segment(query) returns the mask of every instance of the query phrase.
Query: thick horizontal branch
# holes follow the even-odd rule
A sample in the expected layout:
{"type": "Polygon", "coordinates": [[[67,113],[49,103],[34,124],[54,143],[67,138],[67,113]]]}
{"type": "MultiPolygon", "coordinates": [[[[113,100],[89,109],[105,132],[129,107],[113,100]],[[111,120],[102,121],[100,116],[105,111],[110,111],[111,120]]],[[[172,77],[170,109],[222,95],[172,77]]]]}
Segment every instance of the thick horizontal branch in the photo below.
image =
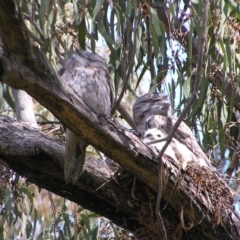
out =
{"type": "MultiPolygon", "coordinates": [[[[101,214],[110,219],[117,224],[126,228],[134,232],[135,231],[143,237],[151,237],[158,240],[159,233],[159,229],[156,225],[154,214],[156,195],[151,189],[140,181],[133,178],[131,174],[123,170],[117,166],[111,166],[104,161],[98,158],[90,156],[87,157],[86,166],[84,173],[80,178],[76,185],[69,184],[65,184],[63,171],[64,145],[56,140],[52,139],[38,130],[34,129],[25,124],[20,124],[7,118],[0,118],[0,159],[3,164],[13,169],[20,174],[28,178],[29,181],[34,183],[39,186],[77,203],[86,208],[101,214]]],[[[173,209],[169,204],[163,212],[168,228],[175,228],[179,229],[179,213],[173,209]]],[[[199,229],[193,229],[189,236],[196,234],[199,229]]],[[[200,232],[201,239],[206,239],[200,232]]],[[[164,205],[167,203],[163,201],[164,205]]]]}
{"type": "MultiPolygon", "coordinates": [[[[133,179],[129,174],[123,178],[120,173],[114,177],[113,175],[119,167],[115,169],[108,166],[105,161],[88,155],[86,163],[86,170],[76,185],[68,184],[65,183],[63,170],[64,148],[64,144],[47,136],[36,129],[32,129],[29,125],[16,123],[7,118],[0,118],[0,162],[14,170],[23,176],[27,177],[29,181],[56,194],[75,202],[86,208],[101,214],[107,217],[120,226],[124,226],[133,232],[140,227],[147,229],[144,224],[140,224],[137,220],[140,215],[136,213],[141,211],[139,201],[134,199],[131,194],[131,189],[133,185],[133,179]],[[124,187],[120,185],[124,183],[124,187]],[[129,204],[125,204],[126,200],[129,204]]],[[[145,195],[145,191],[142,190],[142,194],[145,195]]],[[[149,219],[154,217],[149,216],[149,219]]],[[[146,195],[145,199],[148,201],[146,195]]],[[[150,189],[148,191],[153,192],[150,189]]]]}
{"type": "MultiPolygon", "coordinates": [[[[87,156],[86,169],[84,173],[80,178],[76,185],[69,184],[65,185],[63,170],[64,145],[56,140],[52,139],[38,130],[34,129],[27,125],[17,123],[7,118],[0,118],[0,159],[3,164],[10,167],[20,174],[28,178],[28,180],[44,188],[61,196],[69,199],[81,205],[86,208],[101,214],[119,225],[134,231],[138,228],[138,234],[143,234],[142,236],[151,236],[155,239],[158,239],[160,229],[156,226],[154,212],[156,197],[156,193],[143,183],[133,178],[131,174],[121,169],[116,175],[119,167],[109,165],[104,161],[98,158],[87,156]]],[[[165,222],[169,236],[173,236],[179,234],[187,234],[189,239],[216,239],[216,236],[222,236],[217,239],[235,239],[237,229],[240,225],[237,216],[232,209],[229,211],[231,199],[231,195],[227,186],[225,190],[225,199],[221,198],[210,191],[205,191],[203,186],[197,186],[189,175],[193,173],[190,169],[185,174],[177,176],[173,172],[165,169],[169,179],[168,183],[165,187],[163,194],[165,200],[162,201],[164,222],[165,222]],[[218,205],[219,209],[213,207],[212,198],[218,199],[218,205]],[[232,227],[230,234],[228,232],[230,222],[232,227]],[[205,237],[202,232],[212,233],[205,237]],[[221,225],[215,223],[221,218],[221,225]],[[219,201],[223,201],[224,206],[219,205],[219,201]],[[220,210],[220,215],[215,215],[217,210],[220,210]],[[185,233],[184,227],[190,229],[185,233]],[[171,229],[179,229],[175,233],[171,229]],[[179,215],[183,215],[181,222],[179,215]],[[213,226],[215,231],[210,231],[213,226]]],[[[218,186],[220,192],[223,184],[216,177],[215,181],[219,181],[218,186]]],[[[201,178],[201,170],[198,173],[198,182],[201,178]]],[[[170,166],[174,169],[174,164],[170,166]]]]}

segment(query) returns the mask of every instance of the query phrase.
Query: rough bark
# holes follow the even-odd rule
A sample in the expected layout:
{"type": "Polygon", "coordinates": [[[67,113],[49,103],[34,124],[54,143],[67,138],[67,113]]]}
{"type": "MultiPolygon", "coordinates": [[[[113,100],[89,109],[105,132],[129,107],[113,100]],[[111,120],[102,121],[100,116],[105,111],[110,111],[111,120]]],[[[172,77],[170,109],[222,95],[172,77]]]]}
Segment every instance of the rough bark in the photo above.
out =
{"type": "MultiPolygon", "coordinates": [[[[33,129],[30,125],[17,123],[10,119],[1,117],[0,120],[0,158],[2,163],[28,178],[28,180],[59,195],[69,199],[85,207],[101,214],[107,217],[117,224],[137,233],[141,238],[154,239],[159,239],[159,228],[155,221],[154,212],[156,197],[156,191],[154,191],[141,181],[133,178],[132,174],[118,167],[113,167],[104,161],[94,157],[88,156],[86,163],[86,169],[76,185],[69,184],[65,185],[63,170],[64,148],[64,144],[47,136],[36,129],[33,129]]],[[[184,173],[179,173],[176,166],[168,162],[171,169],[165,169],[166,183],[163,194],[162,206],[165,208],[162,212],[167,230],[170,239],[182,235],[182,239],[238,239],[240,223],[239,219],[231,206],[233,197],[229,188],[218,177],[216,173],[209,171],[207,173],[212,181],[209,182],[210,187],[204,186],[206,177],[206,169],[195,169],[192,172],[192,166],[184,173]],[[214,187],[218,187],[218,192],[214,191],[214,187]],[[217,203],[212,200],[218,199],[217,203]]],[[[157,181],[156,175],[154,180],[157,181]]]]}
{"type": "MultiPolygon", "coordinates": [[[[23,89],[49,110],[71,130],[82,136],[92,145],[119,164],[138,179],[133,189],[133,179],[129,176],[131,184],[126,186],[119,180],[126,179],[123,175],[115,181],[106,182],[110,175],[105,173],[104,167],[100,168],[97,160],[88,161],[86,173],[81,177],[76,186],[64,184],[63,177],[62,164],[63,146],[40,133],[35,131],[32,133],[30,127],[21,127],[5,120],[1,120],[0,139],[0,155],[2,162],[21,174],[25,175],[31,181],[45,188],[80,204],[85,207],[102,214],[120,225],[124,226],[124,219],[128,219],[129,223],[125,227],[133,231],[142,227],[143,237],[152,232],[152,238],[158,239],[159,234],[153,213],[158,182],[156,164],[153,160],[154,156],[153,152],[139,140],[137,136],[122,127],[112,119],[100,118],[90,112],[81,100],[77,98],[73,91],[64,84],[46,59],[41,50],[31,45],[25,25],[17,8],[12,1],[6,1],[0,0],[0,33],[4,43],[4,55],[0,56],[0,77],[1,81],[15,88],[23,89]],[[109,184],[95,191],[103,183],[109,184]],[[14,38],[18,40],[17,45],[14,38]],[[108,185],[113,184],[112,188],[108,185]]],[[[177,166],[163,158],[165,163],[165,186],[162,197],[163,215],[169,236],[177,236],[182,233],[185,239],[240,239],[240,221],[232,206],[233,202],[233,195],[230,189],[215,172],[203,167],[189,166],[186,171],[179,171],[177,166]]]]}

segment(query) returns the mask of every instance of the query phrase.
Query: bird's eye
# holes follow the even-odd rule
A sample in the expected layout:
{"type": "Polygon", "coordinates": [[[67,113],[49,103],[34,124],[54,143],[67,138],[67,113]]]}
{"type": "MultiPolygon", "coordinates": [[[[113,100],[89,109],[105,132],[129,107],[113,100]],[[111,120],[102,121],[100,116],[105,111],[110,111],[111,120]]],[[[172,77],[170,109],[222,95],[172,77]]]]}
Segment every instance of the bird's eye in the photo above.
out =
{"type": "Polygon", "coordinates": [[[152,134],[147,134],[146,137],[150,137],[151,135],[152,134]]]}
{"type": "Polygon", "coordinates": [[[159,134],[156,135],[158,136],[156,137],[161,138],[161,135],[159,134]]]}

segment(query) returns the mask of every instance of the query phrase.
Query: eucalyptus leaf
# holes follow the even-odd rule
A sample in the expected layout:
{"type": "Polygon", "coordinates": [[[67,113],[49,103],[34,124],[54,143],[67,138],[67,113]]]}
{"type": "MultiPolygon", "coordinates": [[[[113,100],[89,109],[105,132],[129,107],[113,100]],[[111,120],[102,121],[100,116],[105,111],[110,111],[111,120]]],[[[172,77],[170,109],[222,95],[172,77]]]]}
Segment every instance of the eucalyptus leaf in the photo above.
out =
{"type": "Polygon", "coordinates": [[[70,225],[69,214],[67,213],[63,213],[63,218],[65,223],[64,226],[67,230],[68,236],[71,237],[70,225]]]}
{"type": "Polygon", "coordinates": [[[28,188],[22,187],[23,188],[19,188],[19,191],[27,195],[28,199],[30,202],[30,213],[28,214],[31,214],[33,210],[33,196],[31,192],[30,192],[28,188]]]}
{"type": "Polygon", "coordinates": [[[92,17],[93,21],[95,21],[96,15],[97,15],[99,11],[102,7],[105,1],[106,0],[98,0],[96,3],[95,8],[93,10],[92,17]]]}
{"type": "Polygon", "coordinates": [[[157,14],[156,10],[150,7],[150,13],[151,11],[150,19],[152,26],[154,29],[157,37],[161,37],[163,34],[163,33],[160,26],[161,25],[158,17],[157,14]]]}
{"type": "Polygon", "coordinates": [[[32,228],[33,230],[31,222],[28,220],[27,219],[26,230],[26,235],[28,239],[29,239],[32,233],[32,228]]]}
{"type": "Polygon", "coordinates": [[[4,99],[12,109],[14,112],[15,110],[15,104],[9,90],[10,89],[9,86],[5,85],[3,87],[3,97],[4,99]]]}

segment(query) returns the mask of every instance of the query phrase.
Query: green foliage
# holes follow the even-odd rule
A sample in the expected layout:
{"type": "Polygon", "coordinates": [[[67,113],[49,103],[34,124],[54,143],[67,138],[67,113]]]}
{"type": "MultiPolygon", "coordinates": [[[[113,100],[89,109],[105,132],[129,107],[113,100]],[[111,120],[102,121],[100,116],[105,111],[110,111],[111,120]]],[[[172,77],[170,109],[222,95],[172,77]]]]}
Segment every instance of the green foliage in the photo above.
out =
{"type": "Polygon", "coordinates": [[[14,111],[15,111],[15,108],[13,98],[12,98],[10,93],[9,88],[8,86],[2,84],[2,95],[1,106],[4,106],[3,98],[4,99],[10,108],[14,111]]]}
{"type": "Polygon", "coordinates": [[[12,171],[1,166],[0,191],[0,233],[1,239],[75,239],[98,239],[99,233],[107,236],[105,228],[108,224],[108,234],[111,234],[117,236],[121,229],[116,230],[116,226],[107,222],[109,221],[96,214],[86,210],[64,199],[44,190],[39,190],[35,185],[27,183],[26,179],[20,177],[12,171]]]}

